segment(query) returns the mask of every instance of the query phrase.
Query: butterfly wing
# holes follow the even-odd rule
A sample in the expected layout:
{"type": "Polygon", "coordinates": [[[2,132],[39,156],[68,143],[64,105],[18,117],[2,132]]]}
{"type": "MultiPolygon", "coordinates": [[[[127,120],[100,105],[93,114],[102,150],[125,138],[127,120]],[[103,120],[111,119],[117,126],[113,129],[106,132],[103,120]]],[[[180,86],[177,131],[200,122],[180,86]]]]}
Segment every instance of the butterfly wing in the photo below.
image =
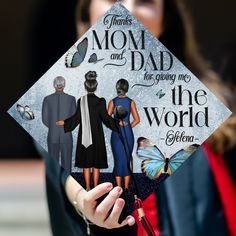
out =
{"type": "Polygon", "coordinates": [[[65,63],[66,67],[70,67],[74,68],[79,66],[84,60],[87,52],[88,44],[88,40],[89,39],[85,38],[77,45],[76,49],[78,50],[74,51],[73,47],[67,54],[66,57],[66,61],[65,63]]]}
{"type": "Polygon", "coordinates": [[[85,57],[87,52],[88,44],[88,39],[86,36],[77,46],[77,50],[79,53],[81,57],[84,60],[85,57]]]}
{"type": "Polygon", "coordinates": [[[146,176],[152,180],[153,180],[159,177],[164,171],[165,161],[163,160],[156,161],[158,160],[145,159],[147,160],[143,160],[141,166],[142,171],[146,176]]]}
{"type": "Polygon", "coordinates": [[[200,145],[194,144],[183,148],[177,152],[170,158],[169,167],[171,174],[176,170],[183,164],[185,160],[187,160],[190,155],[195,151],[196,151],[199,146],[200,145]]]}
{"type": "Polygon", "coordinates": [[[24,108],[24,110],[28,112],[32,110],[31,109],[27,104],[24,108]]]}
{"type": "Polygon", "coordinates": [[[74,45],[75,46],[71,47],[66,55],[65,60],[65,64],[67,68],[71,68],[72,66],[72,61],[74,56],[77,51],[77,47],[74,45]]]}
{"type": "Polygon", "coordinates": [[[84,60],[87,52],[88,44],[88,40],[89,39],[85,38],[77,45],[77,51],[74,55],[72,59],[72,67],[76,67],[80,65],[84,60]]]}
{"type": "Polygon", "coordinates": [[[164,95],[165,97],[165,94],[161,88],[157,93],[158,94],[156,94],[159,99],[161,99],[164,95]]]}
{"type": "Polygon", "coordinates": [[[94,52],[90,57],[88,61],[90,63],[95,63],[97,60],[97,56],[94,52]]]}
{"type": "Polygon", "coordinates": [[[141,159],[143,160],[141,166],[142,172],[151,179],[154,179],[159,177],[161,173],[164,173],[165,159],[165,158],[161,151],[149,140],[145,138],[142,137],[138,139],[138,141],[137,156],[141,159]]]}
{"type": "Polygon", "coordinates": [[[33,112],[31,111],[25,111],[23,117],[24,119],[29,120],[33,120],[35,117],[33,112]]]}
{"type": "Polygon", "coordinates": [[[23,113],[24,115],[25,108],[19,104],[17,104],[17,110],[23,119],[23,113]]]}
{"type": "Polygon", "coordinates": [[[165,96],[165,93],[161,93],[159,97],[160,99],[165,96]]]}
{"type": "Polygon", "coordinates": [[[137,152],[137,154],[139,158],[144,160],[148,159],[155,160],[160,160],[165,161],[165,157],[163,155],[157,147],[153,146],[154,147],[138,147],[137,152]]]}
{"type": "Polygon", "coordinates": [[[159,99],[162,92],[162,89],[161,89],[157,92],[156,96],[157,95],[159,99]]]}
{"type": "Polygon", "coordinates": [[[27,120],[33,120],[35,117],[33,112],[29,106],[27,105],[23,108],[25,108],[24,115],[23,113],[23,118],[27,120]]]}

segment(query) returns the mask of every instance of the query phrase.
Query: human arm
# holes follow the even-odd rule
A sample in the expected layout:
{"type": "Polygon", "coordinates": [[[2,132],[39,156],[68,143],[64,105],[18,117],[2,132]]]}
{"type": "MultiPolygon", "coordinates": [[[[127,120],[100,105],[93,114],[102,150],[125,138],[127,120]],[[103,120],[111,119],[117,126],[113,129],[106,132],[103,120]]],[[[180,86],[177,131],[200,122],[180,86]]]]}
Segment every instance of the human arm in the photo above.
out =
{"type": "Polygon", "coordinates": [[[125,203],[123,199],[119,198],[122,192],[122,188],[118,187],[113,188],[112,183],[104,183],[99,185],[93,189],[88,192],[72,177],[69,175],[65,183],[65,190],[69,200],[76,208],[78,210],[89,220],[95,224],[101,227],[108,228],[106,229],[119,228],[128,225],[132,226],[135,222],[134,218],[132,216],[128,216],[122,223],[118,223],[119,218],[125,203]],[[109,193],[106,197],[101,203],[97,203],[98,198],[102,197],[103,195],[109,193]]]}
{"type": "MultiPolygon", "coordinates": [[[[111,115],[113,114],[114,110],[114,104],[113,100],[111,100],[108,105],[108,111],[107,109],[108,115],[112,116],[111,115]]],[[[121,126],[125,126],[129,124],[128,123],[124,121],[119,121],[119,125],[121,126]]]]}
{"type": "Polygon", "coordinates": [[[77,109],[75,97],[73,97],[72,100],[71,105],[71,109],[70,113],[73,114],[76,112],[76,107],[77,109]]]}
{"type": "Polygon", "coordinates": [[[44,98],[42,108],[42,120],[43,124],[47,127],[49,127],[49,120],[48,107],[47,100],[48,99],[44,98]]]}
{"type": "Polygon", "coordinates": [[[133,128],[138,124],[140,123],[140,119],[136,106],[135,102],[132,100],[131,103],[131,111],[133,118],[133,122],[132,120],[131,127],[133,128]]]}
{"type": "MultiPolygon", "coordinates": [[[[115,188],[110,192],[109,197],[105,199],[98,205],[96,205],[96,199],[102,194],[107,193],[112,189],[112,185],[108,183],[101,184],[92,190],[86,192],[75,179],[68,174],[68,172],[63,169],[55,159],[50,156],[41,146],[35,143],[36,147],[45,161],[46,167],[46,183],[47,197],[50,216],[50,219],[53,235],[63,236],[66,235],[74,236],[79,235],[87,235],[86,230],[87,226],[80,214],[78,214],[73,203],[75,200],[79,203],[77,207],[83,213],[85,217],[92,221],[93,223],[98,224],[104,228],[117,228],[126,225],[132,226],[135,222],[132,216],[127,217],[121,224],[117,223],[124,203],[119,197],[121,193],[117,192],[117,188],[115,188]],[[100,218],[96,215],[101,215],[100,221],[98,223],[97,219],[93,220],[95,217],[100,218]],[[106,212],[113,207],[111,214],[106,212]],[[105,215],[108,217],[104,220],[105,215]],[[92,213],[92,218],[89,214],[92,213]]],[[[92,231],[92,235],[94,235],[92,231]]]]}
{"type": "Polygon", "coordinates": [[[56,123],[57,126],[64,126],[64,123],[66,123],[62,120],[58,121],[56,123]]]}
{"type": "Polygon", "coordinates": [[[114,104],[113,100],[111,100],[108,105],[108,109],[107,112],[110,117],[113,113],[114,111],[114,104]]]}
{"type": "Polygon", "coordinates": [[[80,100],[78,100],[77,107],[75,112],[74,115],[73,115],[65,120],[64,121],[62,120],[56,122],[56,125],[60,126],[64,126],[64,131],[66,132],[70,132],[74,130],[78,125],[80,122],[81,117],[80,104],[80,100]]]}
{"type": "Polygon", "coordinates": [[[106,102],[104,98],[102,98],[100,99],[99,110],[99,115],[102,121],[106,126],[114,131],[118,132],[119,128],[118,130],[118,125],[119,121],[111,117],[112,112],[113,114],[112,107],[113,106],[115,105],[110,104],[111,102],[109,103],[110,107],[110,109],[108,106],[109,114],[108,111],[106,109],[106,102]]]}

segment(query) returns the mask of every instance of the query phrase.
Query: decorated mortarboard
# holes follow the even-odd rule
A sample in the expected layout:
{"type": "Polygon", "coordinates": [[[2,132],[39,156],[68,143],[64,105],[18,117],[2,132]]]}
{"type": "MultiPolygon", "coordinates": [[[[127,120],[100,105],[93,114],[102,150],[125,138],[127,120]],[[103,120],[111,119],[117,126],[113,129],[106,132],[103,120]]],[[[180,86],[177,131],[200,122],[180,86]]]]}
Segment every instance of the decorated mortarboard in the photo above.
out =
{"type": "MultiPolygon", "coordinates": [[[[231,114],[227,107],[206,87],[193,74],[120,3],[116,3],[105,15],[82,36],[11,108],[8,113],[46,150],[48,150],[47,138],[49,130],[42,122],[42,109],[44,98],[54,92],[53,81],[57,76],[63,76],[66,80],[65,92],[79,99],[87,94],[84,86],[85,74],[91,71],[96,71],[97,89],[95,93],[98,98],[104,97],[107,104],[112,101],[112,111],[118,128],[118,132],[103,126],[108,167],[101,170],[99,183],[109,181],[116,185],[115,176],[120,176],[125,166],[128,166],[128,173],[131,177],[129,188],[130,195],[144,199],[155,190],[160,182],[179,168],[184,162],[231,114]],[[117,82],[121,79],[127,80],[129,87],[128,92],[123,96],[117,96],[117,82]],[[131,127],[134,105],[141,120],[134,128],[131,127]],[[22,107],[16,104],[25,104],[22,107]]],[[[85,187],[83,169],[77,167],[75,155],[79,136],[78,129],[81,124],[81,120],[77,128],[72,132],[73,140],[72,165],[71,174],[81,184],[85,187]]],[[[58,116],[51,123],[64,132],[62,127],[57,127],[55,121],[68,118],[58,116]]],[[[63,110],[65,106],[56,102],[57,109],[63,110]]],[[[90,102],[83,99],[85,106],[90,102]]],[[[86,112],[86,108],[79,111],[86,112]]],[[[77,106],[82,106],[78,102],[77,106]]],[[[54,109],[53,105],[50,110],[54,109]]]]}

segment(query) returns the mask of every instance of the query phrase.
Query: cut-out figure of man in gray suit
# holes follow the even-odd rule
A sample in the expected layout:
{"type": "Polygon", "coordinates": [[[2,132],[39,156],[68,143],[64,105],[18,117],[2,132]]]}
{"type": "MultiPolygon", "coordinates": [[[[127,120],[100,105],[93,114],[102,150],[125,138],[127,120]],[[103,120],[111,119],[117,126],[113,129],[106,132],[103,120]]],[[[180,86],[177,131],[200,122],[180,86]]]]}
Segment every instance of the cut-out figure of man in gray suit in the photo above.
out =
{"type": "Polygon", "coordinates": [[[44,98],[42,109],[42,120],[44,125],[48,127],[48,135],[47,139],[48,147],[48,153],[59,162],[59,161],[61,155],[61,164],[70,174],[71,170],[72,154],[73,145],[72,132],[65,133],[63,127],[56,125],[56,121],[60,120],[64,120],[69,117],[70,117],[75,113],[76,109],[76,102],[75,97],[64,93],[65,84],[65,80],[62,76],[57,76],[54,80],[53,84],[56,91],[52,94],[44,98]]]}

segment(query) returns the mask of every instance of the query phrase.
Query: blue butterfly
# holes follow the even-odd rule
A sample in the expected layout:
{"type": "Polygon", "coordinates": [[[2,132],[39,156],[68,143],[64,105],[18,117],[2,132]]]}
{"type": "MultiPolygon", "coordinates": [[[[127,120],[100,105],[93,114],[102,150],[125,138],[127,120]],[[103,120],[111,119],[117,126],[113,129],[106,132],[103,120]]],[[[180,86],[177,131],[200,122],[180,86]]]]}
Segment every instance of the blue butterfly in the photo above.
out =
{"type": "Polygon", "coordinates": [[[84,38],[78,45],[71,48],[67,54],[65,60],[65,64],[67,68],[74,68],[80,66],[80,65],[84,60],[87,52],[88,44],[88,39],[86,38],[84,38]]]}
{"type": "Polygon", "coordinates": [[[164,95],[165,97],[165,94],[161,88],[157,93],[156,95],[160,100],[164,95]]]}
{"type": "Polygon", "coordinates": [[[98,59],[98,58],[96,53],[93,53],[90,57],[88,61],[90,63],[94,63],[95,64],[100,61],[104,60],[104,58],[98,59]]]}
{"type": "Polygon", "coordinates": [[[155,144],[153,144],[150,140],[143,137],[139,137],[137,141],[138,142],[137,153],[138,157],[142,159],[143,160],[141,166],[142,172],[149,178],[153,180],[159,178],[161,174],[166,174],[170,175],[181,166],[188,157],[197,149],[199,145],[195,144],[183,148],[170,157],[165,157],[155,144]]]}

